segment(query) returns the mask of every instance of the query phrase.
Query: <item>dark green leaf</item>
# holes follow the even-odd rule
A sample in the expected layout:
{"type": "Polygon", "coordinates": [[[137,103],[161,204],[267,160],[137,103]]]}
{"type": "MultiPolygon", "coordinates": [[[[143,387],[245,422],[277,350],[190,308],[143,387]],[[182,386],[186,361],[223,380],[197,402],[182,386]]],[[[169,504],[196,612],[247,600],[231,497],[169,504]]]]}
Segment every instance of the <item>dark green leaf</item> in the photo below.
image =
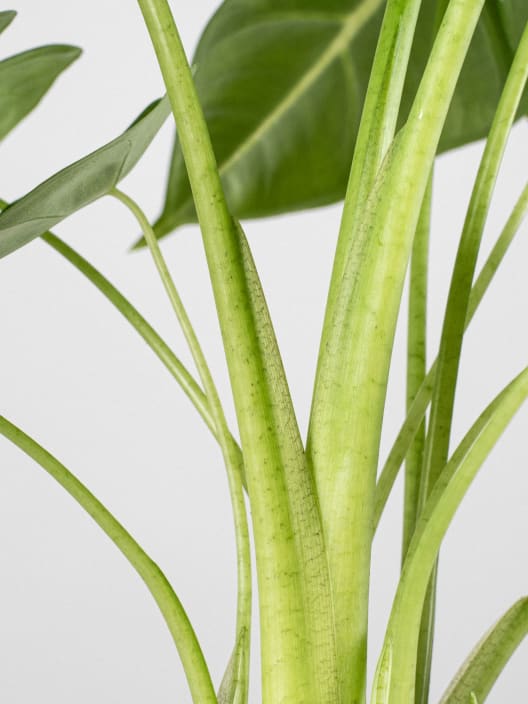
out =
{"type": "MultiPolygon", "coordinates": [[[[335,202],[344,196],[360,115],[383,8],[382,0],[226,0],[212,19],[201,38],[194,60],[196,86],[204,109],[230,208],[237,218],[258,217],[335,202]]],[[[526,0],[490,0],[475,36],[450,111],[440,146],[442,151],[482,137],[488,132],[512,54],[528,16],[526,0]]],[[[180,148],[176,141],[164,210],[154,229],[160,237],[183,223],[196,221],[192,199],[180,148]]],[[[428,57],[437,2],[423,2],[401,113],[407,113],[428,57]]]]}
{"type": "Polygon", "coordinates": [[[108,193],[123,178],[129,173],[149,145],[170,112],[170,106],[166,97],[148,107],[137,120],[120,136],[101,148],[62,170],[41,184],[28,194],[11,205],[0,214],[0,257],[4,256],[39,236],[71,214],[108,193]]]}
{"type": "Polygon", "coordinates": [[[500,619],[480,641],[461,668],[441,700],[440,704],[465,704],[469,702],[478,702],[482,704],[513,653],[528,633],[528,598],[523,598],[514,604],[500,619]]]}
{"type": "Polygon", "coordinates": [[[35,107],[51,86],[57,77],[74,61],[79,57],[81,50],[75,47],[64,45],[51,45],[37,48],[18,54],[0,62],[0,139],[2,139],[35,107]]]}
{"type": "Polygon", "coordinates": [[[0,12],[0,33],[4,31],[14,19],[16,15],[16,11],[4,11],[0,12]]]}

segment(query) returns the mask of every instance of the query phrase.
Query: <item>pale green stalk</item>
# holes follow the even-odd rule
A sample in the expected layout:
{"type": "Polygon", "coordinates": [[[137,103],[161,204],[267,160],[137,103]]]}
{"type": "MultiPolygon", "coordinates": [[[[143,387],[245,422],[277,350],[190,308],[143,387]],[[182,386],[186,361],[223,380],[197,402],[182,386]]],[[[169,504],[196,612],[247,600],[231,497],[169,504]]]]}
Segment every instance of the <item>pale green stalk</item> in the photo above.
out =
{"type": "Polygon", "coordinates": [[[350,700],[352,691],[357,702],[363,701],[367,632],[368,598],[376,477],[380,435],[394,332],[410,250],[434,157],[452,95],[484,0],[452,0],[444,18],[407,122],[389,150],[363,209],[363,219],[358,237],[366,243],[360,256],[361,266],[352,258],[352,268],[345,270],[328,337],[320,361],[311,422],[310,449],[321,503],[335,603],[337,640],[342,678],[347,681],[346,693],[350,700]]]}
{"type": "MultiPolygon", "coordinates": [[[[443,326],[432,398],[428,432],[425,447],[420,489],[419,513],[448,457],[456,387],[471,288],[481,240],[495,184],[508,138],[528,77],[528,25],[521,39],[494,117],[475,183],[458,250],[450,287],[443,326]]],[[[417,704],[427,704],[429,687],[434,625],[434,599],[436,576],[436,569],[433,574],[429,593],[425,603],[419,659],[423,660],[423,666],[417,669],[417,704]]]]}
{"type": "Polygon", "coordinates": [[[218,704],[205,660],[193,629],[179,600],[165,576],[160,569],[125,529],[93,494],[62,464],[34,440],[1,415],[0,417],[0,433],[8,439],[34,460],[78,502],[114,543],[134,568],[145,583],[155,600],[169,629],[180,656],[191,692],[194,704],[218,704]]]}
{"type": "Polygon", "coordinates": [[[379,36],[357,136],[344,204],[326,309],[320,348],[322,355],[333,321],[335,306],[345,268],[350,267],[349,258],[354,258],[360,263],[363,242],[358,241],[358,233],[363,207],[369,195],[382,162],[394,137],[408,61],[421,0],[388,0],[379,36]]]}
{"type": "Polygon", "coordinates": [[[331,386],[342,384],[342,359],[349,351],[337,353],[335,342],[340,333],[342,307],[348,305],[347,284],[358,275],[362,265],[368,230],[359,228],[364,208],[394,135],[414,32],[421,0],[389,0],[384,16],[363,109],[344,205],[325,314],[313,397],[307,448],[321,503],[324,530],[329,550],[330,570],[336,605],[336,630],[339,676],[344,701],[363,702],[365,694],[368,597],[370,565],[370,511],[375,484],[375,473],[355,472],[353,496],[340,508],[341,520],[348,513],[346,537],[341,532],[340,520],[335,521],[333,496],[338,495],[342,488],[334,483],[334,475],[350,471],[347,455],[354,452],[353,444],[357,438],[345,438],[349,428],[348,423],[336,422],[334,409],[340,414],[344,407],[353,405],[352,395],[336,401],[331,386]]]}
{"type": "MultiPolygon", "coordinates": [[[[421,424],[432,396],[437,360],[431,366],[419,390],[403,424],[388,455],[377,483],[374,519],[374,525],[376,529],[397,476],[400,467],[403,462],[414,437],[421,424]]],[[[528,212],[528,183],[524,188],[512,211],[503,229],[472,288],[468,308],[468,313],[465,325],[468,327],[490,284],[501,264],[508,249],[528,212]]]]}
{"type": "Polygon", "coordinates": [[[247,702],[249,678],[249,655],[251,616],[251,568],[249,535],[243,489],[237,455],[233,450],[230,433],[219,396],[202,349],[167,266],[155,235],[146,216],[136,202],[118,189],[114,189],[109,193],[124,204],[132,213],[141,227],[144,237],[190,350],[201,379],[212,413],[227,472],[235,529],[237,553],[238,587],[236,630],[235,643],[239,633],[245,633],[244,650],[241,656],[243,667],[239,677],[240,703],[247,702]]]}
{"type": "MultiPolygon", "coordinates": [[[[414,238],[410,265],[407,344],[407,412],[409,412],[426,376],[427,293],[429,242],[432,192],[432,176],[431,176],[421,209],[417,230],[414,238]]],[[[403,530],[402,549],[402,563],[405,556],[415,528],[419,493],[420,477],[425,439],[426,425],[424,420],[418,429],[406,456],[405,473],[403,530]]]]}
{"type": "Polygon", "coordinates": [[[485,410],[471,428],[440,475],[422,513],[405,562],[388,625],[384,648],[392,647],[392,673],[389,691],[389,704],[408,704],[415,701],[417,650],[423,602],[441,543],[449,525],[468,488],[499,438],[528,395],[528,367],[503,390],[485,410]]]}
{"type": "Polygon", "coordinates": [[[516,649],[528,634],[528,598],[524,597],[516,602],[483,637],[470,654],[457,673],[442,698],[439,704],[466,704],[471,694],[476,701],[484,702],[493,685],[502,672],[509,659],[516,649]]]}
{"type": "Polygon", "coordinates": [[[334,663],[333,626],[326,557],[317,503],[310,481],[290,399],[270,331],[263,323],[260,310],[252,297],[255,281],[250,280],[239,231],[227,209],[206,125],[180,39],[166,0],[138,0],[156,52],[174,114],[199,220],[217,308],[240,431],[253,521],[259,589],[263,692],[263,704],[286,702],[338,702],[334,663]],[[310,621],[318,621],[318,630],[310,631],[310,621]],[[309,618],[317,611],[320,617],[309,618]]]}

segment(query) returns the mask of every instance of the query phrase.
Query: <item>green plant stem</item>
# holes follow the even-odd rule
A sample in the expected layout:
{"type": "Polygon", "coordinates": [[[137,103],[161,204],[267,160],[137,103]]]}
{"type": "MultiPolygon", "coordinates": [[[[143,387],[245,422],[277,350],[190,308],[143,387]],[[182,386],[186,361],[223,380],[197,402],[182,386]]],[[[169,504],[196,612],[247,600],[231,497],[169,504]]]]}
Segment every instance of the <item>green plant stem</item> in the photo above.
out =
{"type": "Polygon", "coordinates": [[[4,417],[0,415],[0,433],[33,459],[68,492],[93,519],[114,543],[134,568],[145,583],[155,600],[169,629],[180,656],[191,692],[194,704],[218,704],[206,663],[195,633],[179,600],[167,579],[160,569],[125,529],[93,494],[62,464],[34,440],[4,417]]]}
{"type": "MultiPolygon", "coordinates": [[[[374,530],[377,527],[398,473],[414,437],[424,418],[432,393],[437,365],[437,360],[435,360],[416,394],[414,401],[386,459],[377,484],[374,519],[374,530]]],[[[490,284],[501,264],[508,249],[528,212],[528,183],[524,188],[513,209],[503,229],[472,288],[469,301],[466,328],[468,327],[490,284]]]]}
{"type": "Polygon", "coordinates": [[[454,0],[450,4],[438,34],[406,124],[398,134],[386,155],[366,203],[361,203],[362,217],[357,237],[364,244],[358,258],[348,257],[327,338],[321,349],[310,427],[310,455],[314,468],[321,504],[336,610],[336,625],[340,667],[358,703],[363,700],[371,549],[378,453],[391,353],[404,280],[413,239],[438,143],[458,77],[483,4],[483,0],[454,0]]]}
{"type": "Polygon", "coordinates": [[[305,615],[330,603],[329,587],[324,587],[327,564],[315,496],[309,485],[303,450],[286,386],[275,382],[284,375],[268,328],[262,329],[261,310],[254,305],[251,292],[256,280],[250,280],[239,230],[228,211],[204,117],[196,94],[191,72],[167,0],[138,0],[155,50],[171,103],[201,229],[224,345],[242,443],[255,540],[260,609],[263,699],[264,704],[283,702],[333,702],[339,700],[333,669],[333,626],[331,610],[320,614],[318,629],[311,633],[305,615]],[[310,579],[306,572],[306,565],[321,577],[320,581],[310,579]],[[302,551],[308,544],[312,545],[305,556],[302,551]],[[274,353],[270,359],[270,343],[274,353]]]}
{"type": "Polygon", "coordinates": [[[217,390],[202,349],[170,273],[153,230],[145,214],[135,201],[118,189],[113,189],[110,194],[126,206],[135,217],[140,226],[167,294],[187,342],[202,382],[210,406],[223,455],[227,473],[234,518],[237,551],[238,589],[236,629],[235,641],[241,631],[246,635],[244,642],[243,671],[239,672],[240,702],[247,702],[249,677],[249,653],[251,617],[251,566],[248,528],[243,489],[237,453],[233,449],[232,439],[217,390]]]}
{"type": "MultiPolygon", "coordinates": [[[[522,37],[511,67],[490,131],[475,183],[457,254],[447,302],[431,404],[429,427],[425,447],[418,508],[419,514],[448,456],[457,380],[470,295],[481,240],[495,184],[508,138],[528,77],[528,25],[522,37]]],[[[421,640],[419,650],[419,666],[417,670],[417,704],[427,704],[428,700],[435,610],[436,569],[434,570],[428,595],[425,601],[421,640]]]]}
{"type": "Polygon", "coordinates": [[[528,368],[525,368],[491,403],[472,426],[441,473],[422,512],[409,549],[393,604],[381,657],[389,646],[392,650],[392,673],[390,687],[390,704],[408,704],[415,701],[417,651],[423,603],[441,544],[448,527],[468,488],[499,438],[528,395],[528,368]]]}
{"type": "Polygon", "coordinates": [[[344,701],[362,702],[365,698],[368,600],[370,565],[371,515],[375,485],[375,467],[371,461],[377,441],[375,434],[361,429],[357,434],[349,432],[355,425],[355,411],[362,415],[366,407],[357,402],[354,385],[347,382],[351,340],[340,318],[350,303],[348,283],[360,276],[369,229],[360,227],[365,203],[394,136],[420,0],[389,0],[383,20],[364,105],[347,188],[326,308],[313,397],[307,448],[317,485],[329,555],[330,570],[335,602],[339,678],[344,701]],[[357,455],[367,459],[364,465],[354,462],[357,455]]]}
{"type": "MultiPolygon", "coordinates": [[[[407,352],[407,411],[408,413],[426,377],[427,285],[432,189],[432,175],[425,196],[412,248],[409,285],[407,352]]],[[[418,429],[406,456],[402,555],[402,564],[415,528],[419,493],[420,477],[425,439],[426,425],[424,420],[418,429]]]]}
{"type": "Polygon", "coordinates": [[[516,602],[483,637],[475,647],[459,670],[443,696],[439,704],[466,704],[472,694],[474,702],[484,702],[493,685],[502,672],[510,657],[528,633],[528,598],[524,597],[516,602]]]}
{"type": "MultiPolygon", "coordinates": [[[[114,306],[133,327],[157,356],[180,386],[200,415],[213,435],[217,439],[217,433],[207,398],[203,391],[190,373],[162,338],[130,302],[100,272],[75,250],[50,231],[40,237],[47,244],[67,260],[91,282],[114,306]]],[[[230,442],[233,446],[232,453],[238,457],[237,462],[243,477],[244,472],[242,454],[235,440],[232,436],[230,442]]],[[[0,199],[0,211],[8,205],[6,201],[0,199]]]]}

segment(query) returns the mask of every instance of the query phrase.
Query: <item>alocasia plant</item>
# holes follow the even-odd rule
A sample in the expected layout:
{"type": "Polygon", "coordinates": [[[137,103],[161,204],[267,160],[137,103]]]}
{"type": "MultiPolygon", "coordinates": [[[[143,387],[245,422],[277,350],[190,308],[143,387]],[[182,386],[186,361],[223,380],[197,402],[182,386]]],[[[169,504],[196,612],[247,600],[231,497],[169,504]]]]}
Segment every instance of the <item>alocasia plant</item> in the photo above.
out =
{"type": "MultiPolygon", "coordinates": [[[[234,518],[238,569],[236,636],[224,679],[215,687],[197,635],[171,584],[156,563],[97,498],[57,458],[5,416],[0,417],[0,432],[44,468],[92,516],[138,572],[156,601],[179,652],[195,704],[243,704],[248,701],[252,589],[250,539],[254,542],[258,581],[262,700],[266,704],[423,704],[429,701],[438,551],[449,525],[476,474],[528,394],[528,370],[522,368],[486,406],[457,445],[451,437],[463,336],[528,208],[526,185],[480,273],[475,277],[478,254],[498,172],[512,124],[528,109],[528,6],[519,0],[387,0],[226,0],[208,24],[189,66],[167,0],[138,0],[168,94],[147,108],[122,135],[54,175],[10,205],[3,201],[0,219],[0,255],[4,257],[39,237],[87,277],[136,329],[187,394],[218,442],[226,467],[234,518]],[[321,339],[307,440],[301,434],[264,291],[241,220],[331,203],[345,198],[321,339]],[[157,332],[100,272],[48,229],[102,196],[113,196],[135,217],[187,342],[198,374],[196,379],[157,332]],[[429,372],[425,353],[429,234],[436,154],[484,137],[486,142],[455,259],[437,358],[429,372]],[[238,421],[236,431],[230,427],[212,374],[157,240],[178,226],[199,220],[238,421]],[[402,569],[369,697],[367,690],[367,650],[372,541],[402,461],[406,460],[402,569]],[[141,157],[172,109],[177,131],[163,213],[154,225],[119,184],[141,157]],[[407,359],[407,417],[378,476],[383,418],[395,331],[409,261],[411,267],[407,359]]],[[[444,694],[442,704],[482,703],[528,627],[526,598],[521,598],[479,643],[444,694]]],[[[55,77],[79,52],[67,47],[47,47],[0,63],[0,97],[6,102],[4,136],[37,102],[55,77]]],[[[8,25],[14,13],[2,12],[0,30],[8,25]]]]}

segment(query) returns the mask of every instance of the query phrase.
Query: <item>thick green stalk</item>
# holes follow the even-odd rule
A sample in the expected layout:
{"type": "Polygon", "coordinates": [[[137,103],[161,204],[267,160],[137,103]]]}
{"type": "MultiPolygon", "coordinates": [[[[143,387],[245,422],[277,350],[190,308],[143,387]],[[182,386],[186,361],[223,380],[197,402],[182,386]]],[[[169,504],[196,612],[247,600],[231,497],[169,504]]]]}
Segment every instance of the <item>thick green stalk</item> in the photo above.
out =
{"type": "MultiPolygon", "coordinates": [[[[513,123],[528,77],[528,29],[527,25],[513,61],[490,131],[473,191],[458,250],[447,302],[431,404],[430,422],[425,449],[420,492],[419,513],[448,457],[457,380],[472,283],[481,240],[495,184],[511,127],[513,123]]],[[[425,604],[419,658],[422,662],[417,670],[417,704],[426,704],[428,699],[434,623],[434,598],[436,575],[434,570],[429,591],[425,604]]]]}
{"type": "MultiPolygon", "coordinates": [[[[398,473],[415,435],[422,422],[431,399],[436,371],[437,360],[435,360],[428,372],[415,397],[414,401],[386,459],[377,484],[374,519],[374,526],[376,530],[398,473]]],[[[501,264],[508,249],[528,212],[528,183],[521,194],[471,290],[466,321],[467,329],[490,284],[501,264]]]]}
{"type": "Polygon", "coordinates": [[[193,327],[171,276],[155,235],[146,216],[136,202],[118,189],[113,189],[110,193],[127,207],[135,217],[142,230],[144,237],[170,301],[185,337],[201,379],[210,407],[227,471],[234,521],[237,551],[238,589],[235,642],[240,632],[244,634],[242,651],[239,656],[243,667],[238,667],[238,701],[242,704],[247,701],[249,680],[249,656],[251,616],[251,565],[249,535],[243,489],[239,464],[220,399],[204,354],[193,327]]]}
{"type": "Polygon", "coordinates": [[[194,704],[218,704],[205,660],[193,629],[183,608],[166,577],[159,568],[125,529],[93,494],[62,464],[34,440],[1,415],[0,417],[0,433],[12,442],[33,459],[69,493],[95,521],[114,543],[142,578],[155,600],[169,629],[179,653],[191,692],[194,704]]]}
{"type": "Polygon", "coordinates": [[[380,435],[394,332],[410,250],[434,157],[452,95],[484,0],[452,0],[444,18],[407,122],[391,146],[363,210],[360,237],[365,243],[358,266],[353,258],[351,270],[345,269],[328,338],[320,359],[311,420],[310,449],[321,503],[336,609],[336,624],[340,669],[348,681],[347,694],[355,690],[357,702],[363,699],[367,631],[368,597],[376,476],[380,435]]]}
{"type": "Polygon", "coordinates": [[[199,220],[219,318],[242,443],[255,538],[260,609],[263,693],[264,704],[283,702],[326,703],[339,701],[334,666],[333,626],[326,558],[316,497],[310,486],[303,450],[275,345],[261,319],[262,307],[255,306],[252,291],[256,282],[248,277],[247,260],[239,230],[228,212],[204,118],[179,36],[166,0],[138,0],[156,52],[174,114],[199,220]],[[306,615],[319,610],[318,630],[311,629],[306,615]]]}
{"type": "Polygon", "coordinates": [[[345,268],[350,267],[349,258],[353,257],[360,261],[363,244],[357,239],[363,206],[369,195],[383,160],[394,137],[412,41],[421,0],[388,0],[373,62],[354,151],[344,204],[326,309],[321,344],[322,355],[335,313],[335,306],[345,268]]]}
{"type": "MultiPolygon", "coordinates": [[[[350,457],[355,451],[356,437],[344,438],[351,426],[346,421],[337,423],[333,413],[336,401],[331,386],[343,384],[341,359],[348,351],[339,353],[335,341],[340,335],[342,305],[346,306],[347,284],[358,276],[362,266],[368,230],[360,227],[364,207],[394,136],[412,41],[421,0],[389,0],[383,20],[362,115],[345,199],[322,333],[308,438],[308,453],[316,481],[322,510],[324,529],[330,556],[330,570],[336,604],[336,631],[340,685],[345,701],[362,702],[365,698],[367,623],[370,562],[371,507],[375,484],[375,472],[358,470],[354,475],[354,493],[338,510],[342,519],[334,518],[335,506],[333,497],[338,496],[342,488],[333,478],[343,473],[350,474],[350,457]],[[345,535],[341,531],[341,520],[349,525],[345,535]]],[[[343,410],[352,403],[350,392],[337,401],[336,414],[343,421],[343,410]]]]}
{"type": "MultiPolygon", "coordinates": [[[[407,411],[408,413],[426,377],[427,291],[429,243],[432,193],[432,175],[431,177],[422,206],[411,255],[409,290],[407,348],[407,411]]],[[[404,559],[415,528],[419,493],[420,477],[425,439],[426,425],[424,420],[417,431],[406,457],[402,554],[402,563],[404,559]]]]}

